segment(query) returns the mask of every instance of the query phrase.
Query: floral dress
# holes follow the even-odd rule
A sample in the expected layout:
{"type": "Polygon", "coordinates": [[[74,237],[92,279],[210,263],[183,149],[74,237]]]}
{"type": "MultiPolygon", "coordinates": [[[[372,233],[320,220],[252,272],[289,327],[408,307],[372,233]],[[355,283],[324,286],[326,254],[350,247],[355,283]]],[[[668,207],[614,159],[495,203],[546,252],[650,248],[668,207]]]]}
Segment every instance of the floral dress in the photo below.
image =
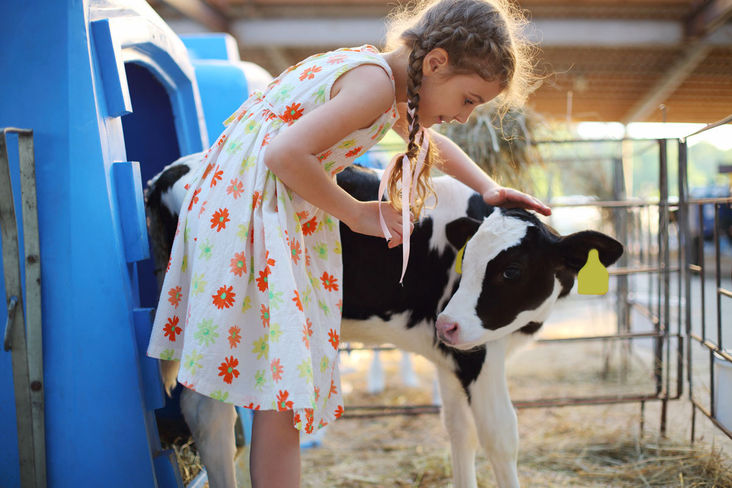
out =
{"type": "MultiPolygon", "coordinates": [[[[227,128],[209,150],[193,176],[182,207],[148,350],[149,356],[182,361],[178,379],[185,386],[209,397],[255,410],[294,410],[294,427],[309,433],[339,417],[343,411],[338,365],[338,352],[342,299],[342,263],[338,221],[293,193],[262,162],[268,145],[279,132],[305,114],[329,100],[332,85],[340,75],[362,64],[379,64],[394,81],[389,67],[376,48],[367,45],[315,55],[281,73],[263,92],[256,92],[225,122],[227,128]]],[[[369,127],[356,131],[317,156],[326,172],[332,177],[382,138],[398,117],[395,103],[369,127]]]]}

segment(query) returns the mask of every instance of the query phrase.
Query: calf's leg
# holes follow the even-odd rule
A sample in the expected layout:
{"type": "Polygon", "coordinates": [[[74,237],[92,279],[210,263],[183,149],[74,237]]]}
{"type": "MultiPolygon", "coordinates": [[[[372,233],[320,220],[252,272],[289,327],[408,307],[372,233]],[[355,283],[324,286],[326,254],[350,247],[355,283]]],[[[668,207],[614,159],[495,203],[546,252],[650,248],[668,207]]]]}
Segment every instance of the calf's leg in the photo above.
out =
{"type": "Polygon", "coordinates": [[[451,371],[438,367],[438,377],[442,399],[442,419],[449,436],[451,450],[454,488],[477,488],[477,483],[475,471],[475,456],[478,444],[475,426],[465,392],[455,374],[451,371]]]}
{"type": "Polygon", "coordinates": [[[181,409],[185,419],[191,431],[202,461],[207,471],[210,488],[236,488],[234,457],[236,452],[234,428],[236,417],[234,406],[208,397],[186,388],[181,393],[181,409]]]}
{"type": "Polygon", "coordinates": [[[493,468],[498,488],[513,488],[519,486],[517,471],[518,443],[518,431],[516,414],[510,399],[505,374],[505,352],[506,340],[486,343],[486,359],[477,380],[470,386],[471,398],[471,409],[481,444],[486,451],[493,468]]]}

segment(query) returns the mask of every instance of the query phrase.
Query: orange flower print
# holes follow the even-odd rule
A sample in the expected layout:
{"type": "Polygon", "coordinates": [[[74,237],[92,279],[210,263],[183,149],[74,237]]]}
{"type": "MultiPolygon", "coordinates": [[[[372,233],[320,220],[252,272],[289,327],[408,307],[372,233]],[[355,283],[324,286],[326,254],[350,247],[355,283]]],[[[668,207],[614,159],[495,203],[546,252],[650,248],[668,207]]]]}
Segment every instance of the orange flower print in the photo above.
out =
{"type": "Polygon", "coordinates": [[[253,193],[252,200],[252,208],[255,209],[261,204],[261,194],[258,190],[253,193]]]}
{"type": "Polygon", "coordinates": [[[300,81],[304,81],[307,79],[312,79],[314,78],[316,73],[320,72],[323,69],[317,66],[312,66],[314,67],[308,68],[300,75],[299,79],[300,81]]]}
{"type": "Polygon", "coordinates": [[[213,163],[208,163],[206,168],[201,178],[202,181],[206,179],[206,178],[210,172],[214,167],[213,163]]]}
{"type": "Polygon", "coordinates": [[[312,321],[311,323],[310,319],[306,319],[306,324],[303,325],[303,335],[302,339],[305,344],[306,348],[309,349],[310,347],[310,338],[313,334],[312,325],[312,321]]]}
{"type": "Polygon", "coordinates": [[[232,383],[233,378],[238,378],[239,374],[240,374],[236,367],[239,363],[237,359],[231,356],[225,359],[219,366],[219,372],[218,376],[223,376],[223,381],[228,384],[232,383]]]}
{"type": "Polygon", "coordinates": [[[280,358],[271,361],[271,367],[272,377],[273,381],[277,382],[282,379],[282,375],[284,371],[283,367],[280,363],[280,358]]]}
{"type": "Polygon", "coordinates": [[[303,224],[302,225],[303,234],[305,235],[309,235],[313,233],[314,233],[317,228],[317,219],[318,218],[314,217],[312,219],[308,221],[303,224]]]}
{"type": "Polygon", "coordinates": [[[321,162],[325,160],[327,158],[332,154],[332,150],[329,150],[325,152],[316,157],[321,162]]]}
{"type": "Polygon", "coordinates": [[[269,327],[270,323],[270,318],[269,307],[266,306],[262,304],[260,310],[260,318],[262,322],[263,327],[269,327]]]}
{"type": "Polygon", "coordinates": [[[293,401],[288,400],[289,392],[286,390],[280,390],[277,395],[277,410],[282,411],[292,409],[293,405],[294,405],[293,401]]]}
{"type": "Polygon", "coordinates": [[[317,386],[313,388],[315,400],[316,402],[319,400],[320,396],[320,390],[317,386]]]}
{"type": "Polygon", "coordinates": [[[258,404],[255,405],[253,402],[248,403],[250,404],[244,406],[244,408],[254,410],[258,410],[260,409],[260,405],[258,404]]]}
{"type": "Polygon", "coordinates": [[[325,289],[329,291],[338,291],[339,287],[337,283],[338,280],[333,276],[328,274],[326,270],[321,277],[321,280],[325,289]]]}
{"type": "Polygon", "coordinates": [[[227,188],[227,194],[232,195],[235,200],[243,193],[243,183],[239,180],[235,178],[230,181],[230,185],[227,188]]]}
{"type": "Polygon", "coordinates": [[[259,272],[259,276],[256,280],[258,286],[259,292],[265,292],[268,288],[268,278],[270,271],[267,266],[264,270],[259,272]]]}
{"type": "Polygon", "coordinates": [[[334,329],[330,329],[328,333],[329,338],[328,340],[331,344],[334,349],[338,349],[339,340],[339,336],[335,330],[334,329]]]}
{"type": "Polygon", "coordinates": [[[237,347],[242,338],[241,333],[241,329],[236,326],[232,326],[229,331],[228,341],[231,349],[237,347]]]}
{"type": "Polygon", "coordinates": [[[204,213],[206,209],[206,205],[207,201],[203,201],[199,210],[199,217],[204,213]]]}
{"type": "Polygon", "coordinates": [[[191,199],[188,207],[188,211],[192,211],[191,210],[194,204],[198,202],[198,195],[201,191],[201,188],[197,188],[199,189],[194,190],[194,193],[191,199]]]}
{"type": "Polygon", "coordinates": [[[285,110],[281,116],[280,116],[282,120],[290,125],[295,121],[300,118],[303,114],[304,110],[299,103],[293,103],[285,108],[285,110]]]}
{"type": "Polygon", "coordinates": [[[225,228],[227,223],[230,221],[228,209],[226,208],[220,209],[215,212],[214,213],[210,221],[211,223],[211,229],[215,228],[218,233],[225,228]]]}
{"type": "Polygon", "coordinates": [[[263,147],[269,144],[271,141],[270,142],[271,137],[271,133],[267,133],[263,139],[261,146],[262,147],[263,147]]]}
{"type": "Polygon", "coordinates": [[[346,57],[344,54],[337,54],[330,56],[327,63],[332,64],[337,64],[341,63],[345,61],[346,57]]]}
{"type": "Polygon", "coordinates": [[[339,418],[343,415],[344,411],[344,409],[342,405],[339,405],[335,410],[334,412],[335,418],[339,418]]]}
{"type": "Polygon", "coordinates": [[[176,334],[180,334],[182,331],[181,327],[178,326],[179,320],[179,316],[173,316],[172,318],[168,318],[163,330],[164,330],[164,336],[168,337],[170,341],[174,342],[176,339],[176,334]]]}
{"type": "Polygon", "coordinates": [[[301,253],[302,253],[300,243],[299,241],[294,240],[290,242],[291,255],[292,259],[292,260],[295,265],[297,265],[299,261],[301,253]]]}
{"type": "Polygon", "coordinates": [[[306,266],[309,267],[310,267],[311,263],[311,260],[310,255],[306,247],[305,252],[305,256],[306,266]]]}
{"type": "Polygon", "coordinates": [[[212,295],[213,303],[218,309],[230,308],[233,305],[236,294],[233,290],[233,286],[227,286],[223,285],[217,290],[216,294],[212,295]]]}
{"type": "Polygon", "coordinates": [[[169,296],[168,300],[176,309],[179,304],[181,300],[182,295],[180,286],[176,286],[178,287],[171,288],[168,292],[169,296]]]}
{"type": "Polygon", "coordinates": [[[243,250],[241,253],[236,253],[230,262],[230,271],[235,275],[239,277],[243,276],[247,271],[245,254],[243,250]]]}
{"type": "Polygon", "coordinates": [[[266,251],[265,256],[265,266],[268,267],[274,267],[276,263],[277,262],[273,259],[269,257],[269,251],[266,251]]]}
{"type": "Polygon", "coordinates": [[[293,424],[296,425],[300,424],[301,422],[301,418],[299,414],[295,414],[293,418],[293,424]]]}
{"type": "Polygon", "coordinates": [[[331,386],[329,392],[328,398],[329,398],[333,395],[337,395],[338,393],[337,387],[334,381],[332,379],[331,382],[331,386]]]}
{"type": "Polygon", "coordinates": [[[213,173],[210,185],[211,189],[212,188],[222,179],[223,171],[224,170],[218,169],[218,165],[213,173]]]}
{"type": "Polygon", "coordinates": [[[363,146],[359,146],[349,151],[344,155],[347,157],[353,157],[357,155],[363,148],[363,146]]]}
{"type": "Polygon", "coordinates": [[[303,309],[302,303],[299,294],[300,293],[296,290],[294,290],[295,295],[292,299],[293,303],[294,301],[298,309],[299,309],[302,313],[303,309]]]}

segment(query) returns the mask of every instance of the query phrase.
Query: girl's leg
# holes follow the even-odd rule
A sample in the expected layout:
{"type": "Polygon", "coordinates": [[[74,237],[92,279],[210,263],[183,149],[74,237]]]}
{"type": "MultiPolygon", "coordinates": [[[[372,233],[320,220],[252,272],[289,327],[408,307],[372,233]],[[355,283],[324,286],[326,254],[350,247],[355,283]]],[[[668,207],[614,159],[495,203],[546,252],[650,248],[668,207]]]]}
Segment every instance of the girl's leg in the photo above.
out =
{"type": "Polygon", "coordinates": [[[293,411],[282,412],[271,410],[254,411],[250,457],[250,472],[252,484],[252,488],[296,488],[300,486],[300,456],[299,433],[293,426],[293,411]]]}

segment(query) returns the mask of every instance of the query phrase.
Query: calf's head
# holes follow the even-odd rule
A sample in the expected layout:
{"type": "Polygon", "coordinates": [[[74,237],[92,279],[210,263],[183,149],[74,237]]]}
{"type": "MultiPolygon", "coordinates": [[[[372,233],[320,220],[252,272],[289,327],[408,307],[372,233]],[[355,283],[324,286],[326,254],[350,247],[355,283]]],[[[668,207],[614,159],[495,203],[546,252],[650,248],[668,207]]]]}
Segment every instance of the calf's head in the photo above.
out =
{"type": "Polygon", "coordinates": [[[467,217],[450,222],[446,229],[447,240],[458,250],[466,244],[462,266],[462,276],[457,290],[437,319],[436,327],[438,336],[445,344],[458,349],[468,349],[505,336],[530,324],[542,324],[556,300],[568,294],[573,285],[576,274],[585,264],[589,250],[597,248],[602,265],[609,266],[621,256],[624,248],[618,241],[600,232],[584,231],[561,237],[543,224],[533,215],[523,210],[497,208],[482,221],[467,217]]]}

